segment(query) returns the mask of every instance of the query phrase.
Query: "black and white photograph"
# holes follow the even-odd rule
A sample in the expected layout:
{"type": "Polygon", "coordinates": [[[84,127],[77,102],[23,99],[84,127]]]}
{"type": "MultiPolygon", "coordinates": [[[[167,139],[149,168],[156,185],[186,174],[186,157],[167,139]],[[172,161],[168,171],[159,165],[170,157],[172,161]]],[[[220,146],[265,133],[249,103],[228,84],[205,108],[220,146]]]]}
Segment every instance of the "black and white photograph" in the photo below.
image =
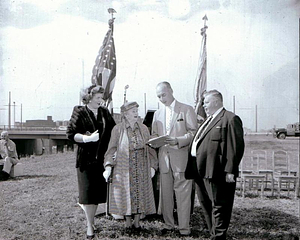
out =
{"type": "Polygon", "coordinates": [[[299,63],[300,43],[300,0],[51,0],[0,0],[0,240],[160,239],[247,240],[298,240],[300,236],[300,97],[299,63]]]}

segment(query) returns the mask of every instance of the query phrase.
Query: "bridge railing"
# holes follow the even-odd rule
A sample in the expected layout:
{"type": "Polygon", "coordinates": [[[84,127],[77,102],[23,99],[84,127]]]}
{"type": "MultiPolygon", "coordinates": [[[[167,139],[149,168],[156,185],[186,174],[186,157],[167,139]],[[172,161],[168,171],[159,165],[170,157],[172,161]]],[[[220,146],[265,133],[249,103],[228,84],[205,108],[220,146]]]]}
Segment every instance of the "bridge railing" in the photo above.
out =
{"type": "Polygon", "coordinates": [[[21,131],[66,131],[66,127],[65,126],[51,127],[37,126],[31,127],[15,125],[11,125],[10,127],[7,125],[0,125],[0,131],[6,130],[9,131],[9,130],[18,131],[18,130],[21,131]]]}

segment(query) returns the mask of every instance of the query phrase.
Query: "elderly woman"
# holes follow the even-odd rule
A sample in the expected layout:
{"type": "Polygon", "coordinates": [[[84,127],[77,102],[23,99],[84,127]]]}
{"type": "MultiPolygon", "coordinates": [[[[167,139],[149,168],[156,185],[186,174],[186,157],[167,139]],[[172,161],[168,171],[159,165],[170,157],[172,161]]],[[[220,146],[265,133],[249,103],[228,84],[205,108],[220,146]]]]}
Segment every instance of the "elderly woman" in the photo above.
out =
{"type": "Polygon", "coordinates": [[[103,175],[107,180],[111,174],[112,182],[110,194],[109,212],[112,214],[125,216],[126,222],[126,231],[129,232],[133,230],[139,231],[141,227],[139,222],[141,215],[147,215],[156,213],[151,177],[153,177],[158,166],[157,156],[155,150],[145,145],[150,136],[148,128],[143,124],[138,121],[138,104],[135,102],[125,103],[121,108],[122,121],[113,128],[111,137],[104,161],[105,171],[103,175]],[[132,217],[135,219],[132,226],[132,217]]]}
{"type": "Polygon", "coordinates": [[[71,140],[78,144],[78,148],[76,160],[77,175],[79,191],[79,203],[85,212],[87,223],[87,238],[91,240],[94,236],[95,225],[94,227],[94,217],[99,203],[106,203],[106,193],[107,185],[102,175],[104,169],[103,165],[104,155],[107,149],[111,134],[111,131],[115,125],[115,123],[107,108],[103,107],[103,97],[104,89],[100,86],[92,85],[85,90],[82,96],[82,102],[86,105],[82,106],[75,106],[67,129],[67,137],[71,140]]]}

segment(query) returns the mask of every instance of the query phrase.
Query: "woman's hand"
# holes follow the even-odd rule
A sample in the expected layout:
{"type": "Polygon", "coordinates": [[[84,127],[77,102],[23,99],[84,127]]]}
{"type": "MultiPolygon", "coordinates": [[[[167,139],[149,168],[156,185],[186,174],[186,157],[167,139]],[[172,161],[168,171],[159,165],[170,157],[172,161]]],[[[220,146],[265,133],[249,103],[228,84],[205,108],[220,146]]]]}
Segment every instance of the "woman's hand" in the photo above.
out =
{"type": "Polygon", "coordinates": [[[99,134],[97,129],[96,131],[92,133],[92,134],[88,136],[89,135],[83,135],[83,136],[82,138],[84,143],[91,142],[97,142],[99,139],[99,134]]]}
{"type": "Polygon", "coordinates": [[[105,166],[105,171],[103,173],[103,177],[105,178],[106,182],[107,182],[111,174],[112,168],[113,167],[108,166],[106,168],[105,166]]]}
{"type": "Polygon", "coordinates": [[[151,167],[151,178],[153,178],[155,174],[155,169],[151,167]]]}

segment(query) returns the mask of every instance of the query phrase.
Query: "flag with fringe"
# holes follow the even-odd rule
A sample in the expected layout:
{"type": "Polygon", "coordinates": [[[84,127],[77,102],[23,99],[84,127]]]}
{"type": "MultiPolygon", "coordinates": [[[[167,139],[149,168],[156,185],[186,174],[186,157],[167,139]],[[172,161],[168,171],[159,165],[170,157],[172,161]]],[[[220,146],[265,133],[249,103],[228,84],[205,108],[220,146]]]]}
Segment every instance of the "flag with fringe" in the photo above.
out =
{"type": "MultiPolygon", "coordinates": [[[[207,85],[207,60],[206,39],[206,31],[207,27],[204,23],[204,27],[201,30],[202,40],[201,44],[199,61],[196,79],[195,84],[196,88],[195,89],[195,111],[197,115],[198,124],[199,123],[200,123],[206,118],[206,114],[203,107],[204,96],[203,96],[206,91],[207,85]]],[[[203,18],[204,21],[208,20],[207,19],[206,14],[203,18]]]]}
{"type": "Polygon", "coordinates": [[[109,20],[109,28],[106,34],[101,47],[96,58],[92,73],[92,84],[101,85],[105,90],[103,99],[106,101],[106,105],[108,106],[112,100],[112,95],[116,79],[116,60],[115,47],[113,35],[113,28],[114,18],[109,20]]]}

